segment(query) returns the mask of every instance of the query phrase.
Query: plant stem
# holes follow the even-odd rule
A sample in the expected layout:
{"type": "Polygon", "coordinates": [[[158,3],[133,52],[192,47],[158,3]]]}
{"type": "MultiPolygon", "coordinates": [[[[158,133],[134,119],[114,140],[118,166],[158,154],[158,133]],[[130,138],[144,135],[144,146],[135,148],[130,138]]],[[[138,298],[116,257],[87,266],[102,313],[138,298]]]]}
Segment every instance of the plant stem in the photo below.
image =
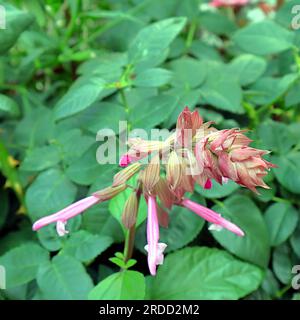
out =
{"type": "Polygon", "coordinates": [[[126,234],[125,240],[124,253],[124,261],[125,263],[129,260],[131,259],[133,251],[134,246],[135,232],[135,225],[129,229],[126,234]]]}
{"type": "MultiPolygon", "coordinates": [[[[124,262],[126,263],[132,256],[134,246],[135,234],[135,226],[137,225],[133,225],[127,232],[125,237],[124,254],[124,262]]],[[[141,185],[139,182],[138,184],[136,193],[138,202],[138,208],[139,206],[141,193],[142,193],[141,185]]]]}
{"type": "Polygon", "coordinates": [[[186,44],[186,48],[190,48],[190,47],[192,44],[194,37],[197,27],[197,21],[195,20],[193,20],[191,24],[187,35],[186,44]]]}

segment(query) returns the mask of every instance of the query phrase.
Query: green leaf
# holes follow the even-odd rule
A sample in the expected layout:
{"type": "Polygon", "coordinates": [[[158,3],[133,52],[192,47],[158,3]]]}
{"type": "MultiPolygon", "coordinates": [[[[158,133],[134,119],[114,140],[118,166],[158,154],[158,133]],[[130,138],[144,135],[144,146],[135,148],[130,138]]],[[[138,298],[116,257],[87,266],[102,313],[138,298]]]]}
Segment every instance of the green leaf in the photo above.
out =
{"type": "Polygon", "coordinates": [[[84,153],[83,156],[76,160],[67,168],[66,173],[69,179],[78,184],[83,185],[89,185],[96,181],[100,181],[102,186],[99,185],[95,191],[103,187],[107,187],[111,182],[113,178],[113,173],[116,167],[109,164],[102,164],[102,165],[97,162],[96,155],[96,148],[99,148],[95,145],[94,145],[84,153]]]}
{"type": "Polygon", "coordinates": [[[15,131],[15,138],[17,143],[23,146],[31,146],[29,147],[38,146],[42,146],[49,140],[54,137],[55,127],[54,120],[53,111],[45,107],[38,107],[30,110],[25,116],[18,124],[15,131]]]}
{"type": "Polygon", "coordinates": [[[26,192],[25,199],[29,214],[32,220],[34,220],[55,212],[62,209],[67,206],[71,204],[75,199],[77,189],[61,171],[57,169],[50,169],[41,173],[30,186],[26,192]]]}
{"type": "Polygon", "coordinates": [[[112,243],[112,238],[105,236],[95,235],[83,230],[81,230],[75,233],[71,233],[70,236],[64,244],[61,253],[71,256],[82,262],[88,262],[94,259],[108,248],[112,243]]]}
{"type": "Polygon", "coordinates": [[[88,296],[89,300],[140,300],[144,299],[145,293],[145,280],[143,274],[136,271],[125,270],[120,272],[113,274],[106,278],[102,281],[90,292],[88,296]]]}
{"type": "Polygon", "coordinates": [[[51,300],[78,300],[87,299],[88,293],[92,288],[93,286],[92,280],[80,262],[69,256],[63,255],[57,255],[51,261],[41,266],[38,271],[37,278],[38,286],[44,299],[51,300]]]}
{"type": "Polygon", "coordinates": [[[298,79],[289,89],[285,97],[285,103],[287,107],[293,106],[299,103],[300,101],[300,79],[298,79]]]}
{"type": "MultiPolygon", "coordinates": [[[[113,217],[114,217],[118,220],[122,227],[123,229],[122,216],[123,210],[125,203],[132,192],[132,188],[127,188],[127,189],[120,193],[109,201],[109,210],[113,217]]],[[[147,215],[147,207],[145,199],[141,196],[139,204],[139,208],[137,217],[136,226],[137,227],[146,219],[147,215]]],[[[129,185],[135,186],[137,182],[138,176],[136,175],[128,181],[129,185]]]]}
{"type": "MultiPolygon", "coordinates": [[[[2,111],[12,116],[18,116],[20,113],[19,107],[15,101],[9,97],[6,96],[2,94],[0,94],[0,111],[2,111]]],[[[0,28],[0,32],[1,34],[1,30],[0,28]]],[[[1,39],[0,42],[1,43],[1,39]]],[[[0,46],[1,48],[1,45],[0,46]]]]}
{"type": "MultiPolygon", "coordinates": [[[[62,246],[65,241],[65,237],[59,237],[57,233],[56,226],[55,224],[51,224],[40,229],[37,233],[38,238],[42,246],[48,250],[49,251],[58,251],[62,246]]],[[[81,216],[77,216],[68,221],[67,231],[68,230],[70,234],[72,234],[78,230],[81,225],[81,216]]]]}
{"type": "Polygon", "coordinates": [[[82,134],[81,130],[77,129],[72,129],[60,133],[54,143],[56,143],[59,149],[64,162],[68,164],[71,164],[79,158],[81,158],[85,153],[95,142],[95,138],[90,136],[84,135],[82,134]]]}
{"type": "Polygon", "coordinates": [[[271,245],[277,246],[283,243],[292,234],[296,227],[298,222],[298,213],[294,207],[289,204],[285,203],[277,203],[270,206],[266,211],[264,218],[269,231],[271,245]]]}
{"type": "Polygon", "coordinates": [[[294,193],[300,194],[300,174],[299,176],[300,168],[300,152],[291,152],[281,156],[273,156],[271,161],[279,167],[274,170],[274,173],[277,179],[285,188],[294,193]]]}
{"type": "Polygon", "coordinates": [[[289,88],[297,78],[297,74],[287,74],[280,78],[276,78],[266,77],[260,79],[251,86],[249,93],[250,97],[250,101],[258,105],[268,104],[272,104],[284,94],[286,93],[289,88]]]}
{"type": "Polygon", "coordinates": [[[117,133],[119,130],[119,121],[126,120],[127,115],[124,107],[117,103],[108,102],[97,102],[93,104],[93,105],[82,112],[76,117],[77,123],[78,121],[78,126],[82,126],[91,132],[95,134],[100,130],[107,128],[112,130],[117,133]]]}
{"type": "Polygon", "coordinates": [[[27,171],[40,171],[51,167],[56,165],[60,160],[60,152],[57,146],[53,145],[48,145],[50,146],[38,147],[33,149],[29,149],[24,160],[23,161],[21,165],[21,169],[27,171]]]}
{"type": "Polygon", "coordinates": [[[49,255],[47,251],[36,244],[32,243],[28,243],[17,247],[7,252],[2,256],[0,258],[0,265],[4,266],[6,270],[6,282],[7,288],[15,287],[29,282],[34,279],[35,279],[39,266],[45,263],[49,260],[49,255]]]}
{"type": "Polygon", "coordinates": [[[194,108],[197,104],[199,100],[201,93],[200,89],[195,89],[191,90],[183,88],[176,87],[171,89],[167,92],[170,95],[178,96],[180,98],[179,99],[173,111],[169,117],[164,121],[163,126],[169,128],[173,126],[176,122],[179,114],[180,114],[182,110],[182,106],[188,105],[191,110],[195,109],[194,108]]]}
{"type": "Polygon", "coordinates": [[[225,184],[221,185],[214,180],[212,180],[212,188],[208,190],[198,185],[195,186],[195,188],[196,192],[205,197],[210,199],[217,198],[222,198],[227,196],[231,194],[236,191],[239,187],[239,185],[234,182],[230,180],[225,184]]]}
{"type": "Polygon", "coordinates": [[[286,284],[290,284],[293,276],[292,272],[293,264],[290,254],[291,254],[290,249],[286,244],[283,244],[277,247],[276,247],[273,253],[272,267],[276,276],[282,283],[286,284]]]}
{"type": "Polygon", "coordinates": [[[236,76],[241,86],[246,86],[254,82],[265,72],[267,65],[266,61],[263,58],[248,54],[244,54],[239,56],[230,62],[228,68],[228,72],[236,76]]]}
{"type": "Polygon", "coordinates": [[[163,122],[171,114],[175,107],[179,99],[175,96],[165,95],[160,95],[147,99],[143,104],[139,105],[134,108],[130,109],[129,118],[134,128],[152,128],[157,125],[163,122]],[[163,113],[161,112],[163,109],[163,113]]]}
{"type": "Polygon", "coordinates": [[[173,78],[171,83],[178,91],[177,87],[182,88],[188,89],[187,88],[191,89],[200,86],[203,82],[206,76],[206,68],[204,63],[198,60],[190,58],[184,58],[186,57],[174,60],[170,63],[170,69],[174,72],[173,78]]]}
{"type": "Polygon", "coordinates": [[[294,34],[290,31],[283,28],[281,26],[270,20],[266,20],[261,22],[250,24],[244,28],[237,31],[233,38],[234,41],[239,47],[247,52],[254,54],[263,55],[273,54],[281,52],[290,48],[293,46],[293,42],[294,34]]]}
{"type": "Polygon", "coordinates": [[[136,36],[132,42],[129,47],[128,56],[129,63],[136,65],[139,64],[147,65],[149,67],[153,67],[157,65],[157,63],[164,52],[179,33],[183,28],[186,22],[186,18],[181,17],[177,17],[159,21],[152,24],[142,29],[136,36]]]}
{"type": "Polygon", "coordinates": [[[205,28],[206,29],[210,32],[219,35],[229,35],[233,33],[237,28],[236,24],[228,17],[220,12],[218,11],[213,12],[207,11],[203,12],[201,12],[200,15],[199,19],[201,22],[201,27],[205,28]]]}
{"type": "Polygon", "coordinates": [[[108,203],[100,203],[85,211],[84,215],[82,217],[82,229],[86,230],[94,234],[98,234],[101,236],[107,236],[113,238],[117,242],[121,242],[123,239],[123,233],[120,224],[116,220],[110,213],[108,207],[108,203]]]}
{"type": "Polygon", "coordinates": [[[180,250],[167,256],[163,265],[159,267],[156,277],[151,279],[151,284],[148,295],[150,299],[177,300],[181,299],[188,300],[201,299],[226,300],[228,299],[233,300],[238,299],[252,292],[258,287],[262,280],[263,274],[259,268],[250,264],[239,261],[226,252],[221,250],[202,247],[188,247],[180,250]]]}
{"type": "Polygon", "coordinates": [[[282,4],[276,12],[275,19],[276,21],[282,25],[287,28],[290,28],[292,20],[297,15],[292,14],[292,8],[297,5],[299,5],[299,1],[297,0],[289,0],[282,4]]]}
{"type": "Polygon", "coordinates": [[[6,18],[6,29],[0,29],[0,54],[4,54],[7,51],[14,45],[18,38],[32,23],[34,19],[29,13],[18,10],[12,6],[5,5],[6,13],[5,20],[6,18]]]}
{"type": "Polygon", "coordinates": [[[290,238],[290,243],[293,250],[296,255],[300,258],[300,245],[299,247],[300,239],[300,224],[298,224],[295,231],[294,232],[290,238]]]}
{"type": "Polygon", "coordinates": [[[218,231],[211,231],[214,238],[225,248],[240,258],[264,268],[268,265],[270,252],[269,237],[267,228],[264,220],[259,210],[256,206],[254,202],[247,197],[238,195],[234,195],[224,201],[222,205],[213,206],[213,210],[222,214],[225,218],[230,220],[242,229],[245,233],[245,237],[239,237],[225,229],[218,231]]]}
{"type": "Polygon", "coordinates": [[[172,73],[170,71],[160,68],[150,68],[138,73],[133,81],[133,84],[138,87],[159,87],[168,83],[172,77],[172,73]]]}
{"type": "MultiPolygon", "coordinates": [[[[271,150],[274,152],[280,153],[285,155],[298,140],[295,136],[295,139],[290,129],[286,124],[269,119],[262,123],[258,128],[258,134],[264,148],[271,150]]],[[[276,167],[275,171],[278,169],[276,167]]]]}
{"type": "Polygon", "coordinates": [[[239,84],[237,80],[233,75],[229,75],[226,71],[225,65],[219,63],[211,62],[207,64],[207,78],[204,84],[201,88],[201,94],[204,101],[201,101],[202,104],[210,104],[215,107],[219,109],[229,111],[235,113],[244,113],[244,110],[241,105],[242,99],[242,92],[239,84]]]}
{"type": "Polygon", "coordinates": [[[71,87],[68,91],[58,102],[55,107],[55,116],[56,120],[58,120],[70,116],[79,112],[87,108],[99,98],[101,92],[104,88],[106,82],[101,78],[97,76],[93,76],[89,77],[85,76],[86,77],[79,78],[71,87]]]}

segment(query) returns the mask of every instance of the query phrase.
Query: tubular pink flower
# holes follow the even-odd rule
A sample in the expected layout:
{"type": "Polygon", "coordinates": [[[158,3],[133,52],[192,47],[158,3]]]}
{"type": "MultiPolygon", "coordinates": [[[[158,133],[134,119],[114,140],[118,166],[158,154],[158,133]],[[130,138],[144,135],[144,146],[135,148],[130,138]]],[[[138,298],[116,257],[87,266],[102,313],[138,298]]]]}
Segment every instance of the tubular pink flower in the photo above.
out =
{"type": "Polygon", "coordinates": [[[67,233],[68,233],[65,229],[66,222],[70,219],[81,213],[92,206],[102,201],[98,197],[90,196],[76,202],[54,214],[44,217],[40,219],[34,223],[32,228],[35,232],[43,227],[55,222],[57,223],[57,231],[60,236],[62,236],[67,233]]]}
{"type": "Polygon", "coordinates": [[[229,221],[221,217],[221,215],[199,204],[194,202],[189,199],[186,199],[182,200],[181,205],[196,213],[198,215],[203,218],[209,222],[213,223],[214,225],[218,225],[224,228],[225,228],[239,236],[244,236],[244,232],[237,226],[229,221]]]}
{"type": "Polygon", "coordinates": [[[242,6],[246,5],[249,1],[250,0],[214,0],[210,2],[210,5],[214,7],[222,7],[238,6],[242,6]]]}
{"type": "Polygon", "coordinates": [[[148,199],[148,206],[147,229],[147,238],[148,246],[146,250],[148,251],[148,264],[151,275],[155,276],[156,272],[156,269],[158,253],[159,230],[159,226],[157,213],[156,200],[154,196],[149,196],[148,199]]]}

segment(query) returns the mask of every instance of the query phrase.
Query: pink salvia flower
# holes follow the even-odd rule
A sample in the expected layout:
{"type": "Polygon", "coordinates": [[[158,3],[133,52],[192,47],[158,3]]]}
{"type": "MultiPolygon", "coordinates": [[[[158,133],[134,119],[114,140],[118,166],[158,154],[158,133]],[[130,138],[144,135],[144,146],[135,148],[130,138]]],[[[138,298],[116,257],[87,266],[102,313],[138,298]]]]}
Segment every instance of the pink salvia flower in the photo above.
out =
{"type": "Polygon", "coordinates": [[[159,227],[157,211],[157,206],[155,197],[150,195],[148,198],[148,207],[147,230],[147,240],[148,244],[145,247],[145,249],[148,253],[148,264],[151,275],[156,275],[156,266],[163,263],[163,252],[167,246],[167,245],[163,243],[159,243],[159,227]]]}
{"type": "Polygon", "coordinates": [[[242,6],[246,5],[249,1],[250,0],[214,0],[210,2],[210,5],[214,7],[229,7],[242,6]]]}
{"type": "Polygon", "coordinates": [[[33,230],[36,231],[52,223],[56,223],[56,229],[59,236],[62,236],[68,233],[68,232],[65,228],[67,221],[72,218],[76,216],[97,203],[102,202],[99,198],[92,196],[88,197],[76,202],[54,214],[45,217],[40,219],[33,224],[33,230]]]}
{"type": "MultiPolygon", "coordinates": [[[[181,201],[181,205],[194,212],[198,215],[214,225],[219,226],[228,230],[234,233],[239,236],[244,236],[244,232],[238,227],[234,224],[227,220],[221,217],[221,215],[199,204],[194,202],[189,199],[184,199],[181,201]]],[[[215,230],[218,228],[214,228],[215,230]]]]}

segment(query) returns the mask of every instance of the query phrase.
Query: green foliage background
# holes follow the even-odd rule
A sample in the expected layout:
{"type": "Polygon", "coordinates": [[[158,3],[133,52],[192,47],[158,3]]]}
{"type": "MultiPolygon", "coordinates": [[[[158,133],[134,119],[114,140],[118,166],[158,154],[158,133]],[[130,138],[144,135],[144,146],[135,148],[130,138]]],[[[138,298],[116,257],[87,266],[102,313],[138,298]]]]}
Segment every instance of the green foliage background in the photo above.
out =
{"type": "MultiPolygon", "coordinates": [[[[287,1],[266,16],[260,8],[257,0],[238,10],[224,8],[212,10],[202,0],[137,0],[85,1],[75,0],[19,1],[1,2],[6,9],[7,30],[0,30],[0,116],[1,120],[0,149],[1,188],[0,193],[0,264],[7,269],[7,289],[0,291],[1,299],[280,299],[299,299],[299,293],[292,288],[292,267],[300,263],[300,224],[299,220],[300,194],[300,31],[291,30],[291,9],[298,1],[287,1]],[[59,239],[52,225],[36,233],[31,230],[32,222],[41,217],[50,214],[95,191],[110,184],[118,165],[99,165],[94,157],[100,142],[95,139],[98,130],[104,128],[118,129],[119,120],[127,120],[132,128],[174,128],[176,118],[185,105],[198,109],[205,120],[213,120],[218,129],[233,127],[250,128],[248,134],[254,141],[253,146],[273,151],[268,158],[279,167],[270,172],[266,181],[273,189],[260,191],[260,197],[232,183],[222,186],[214,184],[212,191],[197,188],[195,199],[228,217],[246,231],[246,237],[240,238],[226,231],[209,232],[203,220],[184,209],[172,210],[169,228],[161,231],[161,241],[168,243],[167,256],[156,277],[149,277],[144,249],[146,206],[142,206],[133,257],[137,263],[132,260],[125,266],[122,260],[124,233],[119,217],[126,198],[123,194],[106,203],[100,204],[69,222],[70,235],[59,239]]],[[[275,1],[264,1],[272,7],[275,1]]]]}

